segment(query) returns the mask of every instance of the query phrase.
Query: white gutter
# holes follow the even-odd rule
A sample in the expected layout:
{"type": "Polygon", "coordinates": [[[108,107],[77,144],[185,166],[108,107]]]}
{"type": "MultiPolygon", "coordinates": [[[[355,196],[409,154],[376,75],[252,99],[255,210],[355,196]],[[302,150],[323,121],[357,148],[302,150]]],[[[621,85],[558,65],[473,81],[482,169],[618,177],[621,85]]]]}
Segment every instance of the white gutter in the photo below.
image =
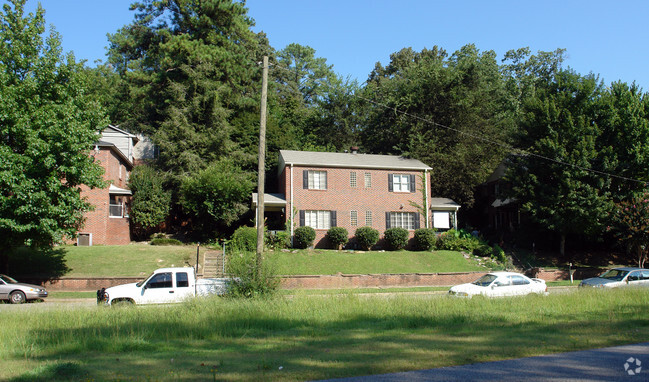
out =
{"type": "Polygon", "coordinates": [[[429,216],[428,197],[428,193],[430,189],[431,188],[427,185],[428,181],[427,169],[425,169],[424,172],[424,177],[425,197],[425,201],[426,221],[425,228],[429,228],[429,216]]]}
{"type": "Polygon", "coordinates": [[[285,213],[289,214],[290,218],[290,225],[291,247],[293,247],[294,229],[294,217],[292,212],[293,210],[293,164],[291,163],[289,164],[290,168],[290,205],[287,212],[285,213]]]}

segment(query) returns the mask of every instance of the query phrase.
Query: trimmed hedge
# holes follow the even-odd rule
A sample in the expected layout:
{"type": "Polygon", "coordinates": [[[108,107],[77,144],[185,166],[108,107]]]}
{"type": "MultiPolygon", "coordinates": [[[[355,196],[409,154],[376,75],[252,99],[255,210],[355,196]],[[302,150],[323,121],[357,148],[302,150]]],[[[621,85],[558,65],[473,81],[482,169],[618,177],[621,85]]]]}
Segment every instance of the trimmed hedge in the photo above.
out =
{"type": "Polygon", "coordinates": [[[257,242],[257,229],[254,227],[243,226],[236,229],[231,238],[231,242],[232,248],[237,250],[242,251],[256,252],[257,242]]]}
{"type": "Polygon", "coordinates": [[[415,246],[417,250],[424,251],[428,251],[432,250],[435,246],[437,241],[436,231],[431,228],[420,228],[415,231],[414,238],[415,246]]]}
{"type": "Polygon", "coordinates": [[[181,241],[171,238],[155,238],[150,241],[150,245],[159,246],[184,245],[181,241]]]}
{"type": "Polygon", "coordinates": [[[348,235],[348,231],[343,227],[331,227],[327,232],[326,237],[329,242],[333,247],[333,249],[338,249],[346,244],[349,240],[348,235]]]}
{"type": "Polygon", "coordinates": [[[294,247],[305,249],[311,246],[315,240],[316,234],[315,230],[311,227],[307,226],[303,226],[295,229],[294,234],[294,247]]]}
{"type": "Polygon", "coordinates": [[[408,241],[408,232],[406,229],[397,227],[387,229],[384,233],[384,238],[389,249],[394,250],[399,250],[403,248],[407,245],[408,241]]]}
{"type": "Polygon", "coordinates": [[[367,227],[360,227],[355,231],[355,235],[357,243],[365,250],[370,250],[372,246],[378,242],[379,238],[379,234],[378,230],[374,229],[371,227],[365,226],[367,227]]]}

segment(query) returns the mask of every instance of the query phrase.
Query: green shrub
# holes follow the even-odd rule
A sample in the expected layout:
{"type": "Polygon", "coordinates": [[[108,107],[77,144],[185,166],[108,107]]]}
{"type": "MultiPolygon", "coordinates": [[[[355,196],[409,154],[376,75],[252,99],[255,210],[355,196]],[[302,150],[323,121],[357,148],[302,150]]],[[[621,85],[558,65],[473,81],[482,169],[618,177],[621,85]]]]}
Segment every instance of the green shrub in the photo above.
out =
{"type": "Polygon", "coordinates": [[[436,230],[429,228],[420,228],[415,231],[414,238],[415,246],[417,250],[424,251],[429,251],[434,248],[437,241],[436,230]]]}
{"type": "Polygon", "coordinates": [[[502,264],[506,264],[507,262],[507,257],[504,250],[499,246],[496,243],[493,248],[493,253],[492,258],[502,264]]]}
{"type": "Polygon", "coordinates": [[[379,238],[379,232],[375,229],[371,227],[365,226],[367,227],[360,227],[355,231],[355,235],[357,243],[365,250],[370,250],[372,246],[378,242],[379,238]]]}
{"type": "Polygon", "coordinates": [[[231,245],[234,250],[256,252],[257,244],[257,228],[253,227],[242,226],[236,229],[231,238],[231,245]]]}
{"type": "Polygon", "coordinates": [[[285,231],[278,231],[273,233],[267,232],[266,237],[266,243],[268,247],[275,250],[288,248],[290,245],[290,233],[285,231]]]}
{"type": "Polygon", "coordinates": [[[384,233],[384,238],[389,249],[394,250],[399,250],[403,248],[407,245],[408,241],[408,232],[406,229],[397,227],[387,229],[384,233]]]}
{"type": "Polygon", "coordinates": [[[170,238],[155,238],[150,241],[150,245],[164,246],[171,245],[181,245],[184,244],[180,241],[176,239],[170,238]]]}
{"type": "Polygon", "coordinates": [[[489,257],[493,254],[493,250],[490,246],[486,244],[482,244],[473,250],[473,255],[480,257],[489,257]]]}
{"type": "Polygon", "coordinates": [[[248,251],[232,251],[228,253],[226,271],[233,280],[229,287],[227,295],[231,297],[245,297],[249,298],[273,295],[272,294],[279,288],[280,278],[275,277],[275,273],[267,261],[262,262],[258,270],[256,260],[256,253],[248,251]]]}
{"type": "Polygon", "coordinates": [[[310,247],[315,239],[316,235],[315,230],[311,227],[307,226],[303,226],[295,229],[294,234],[294,245],[295,247],[304,249],[310,247]]]}
{"type": "Polygon", "coordinates": [[[329,242],[333,247],[333,249],[338,249],[343,246],[348,242],[348,231],[343,227],[331,227],[327,232],[326,237],[329,242]]]}
{"type": "Polygon", "coordinates": [[[440,235],[440,236],[436,244],[436,249],[441,250],[464,251],[473,252],[477,248],[484,244],[481,240],[469,234],[467,235],[455,230],[450,230],[440,235]]]}

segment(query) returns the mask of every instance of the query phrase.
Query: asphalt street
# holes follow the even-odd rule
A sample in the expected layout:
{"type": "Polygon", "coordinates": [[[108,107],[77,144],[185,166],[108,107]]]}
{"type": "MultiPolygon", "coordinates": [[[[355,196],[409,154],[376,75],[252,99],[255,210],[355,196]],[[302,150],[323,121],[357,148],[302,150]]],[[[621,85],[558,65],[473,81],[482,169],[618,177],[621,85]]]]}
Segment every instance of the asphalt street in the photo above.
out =
{"type": "Polygon", "coordinates": [[[459,366],[397,373],[328,380],[327,381],[361,382],[444,381],[628,381],[632,382],[649,381],[649,342],[639,344],[549,355],[459,366]]]}

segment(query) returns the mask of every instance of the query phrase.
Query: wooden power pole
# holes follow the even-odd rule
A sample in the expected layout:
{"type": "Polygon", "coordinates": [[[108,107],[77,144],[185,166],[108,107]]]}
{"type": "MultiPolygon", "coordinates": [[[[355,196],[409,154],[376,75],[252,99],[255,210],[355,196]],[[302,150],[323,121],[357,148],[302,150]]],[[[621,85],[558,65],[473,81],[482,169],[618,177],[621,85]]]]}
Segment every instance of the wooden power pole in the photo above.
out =
{"type": "Polygon", "coordinates": [[[266,130],[266,114],[268,70],[268,57],[264,55],[263,60],[262,89],[261,100],[260,130],[259,135],[258,180],[257,213],[257,246],[256,257],[257,273],[259,274],[263,254],[264,242],[264,204],[265,182],[265,160],[266,142],[265,138],[266,130]]]}

